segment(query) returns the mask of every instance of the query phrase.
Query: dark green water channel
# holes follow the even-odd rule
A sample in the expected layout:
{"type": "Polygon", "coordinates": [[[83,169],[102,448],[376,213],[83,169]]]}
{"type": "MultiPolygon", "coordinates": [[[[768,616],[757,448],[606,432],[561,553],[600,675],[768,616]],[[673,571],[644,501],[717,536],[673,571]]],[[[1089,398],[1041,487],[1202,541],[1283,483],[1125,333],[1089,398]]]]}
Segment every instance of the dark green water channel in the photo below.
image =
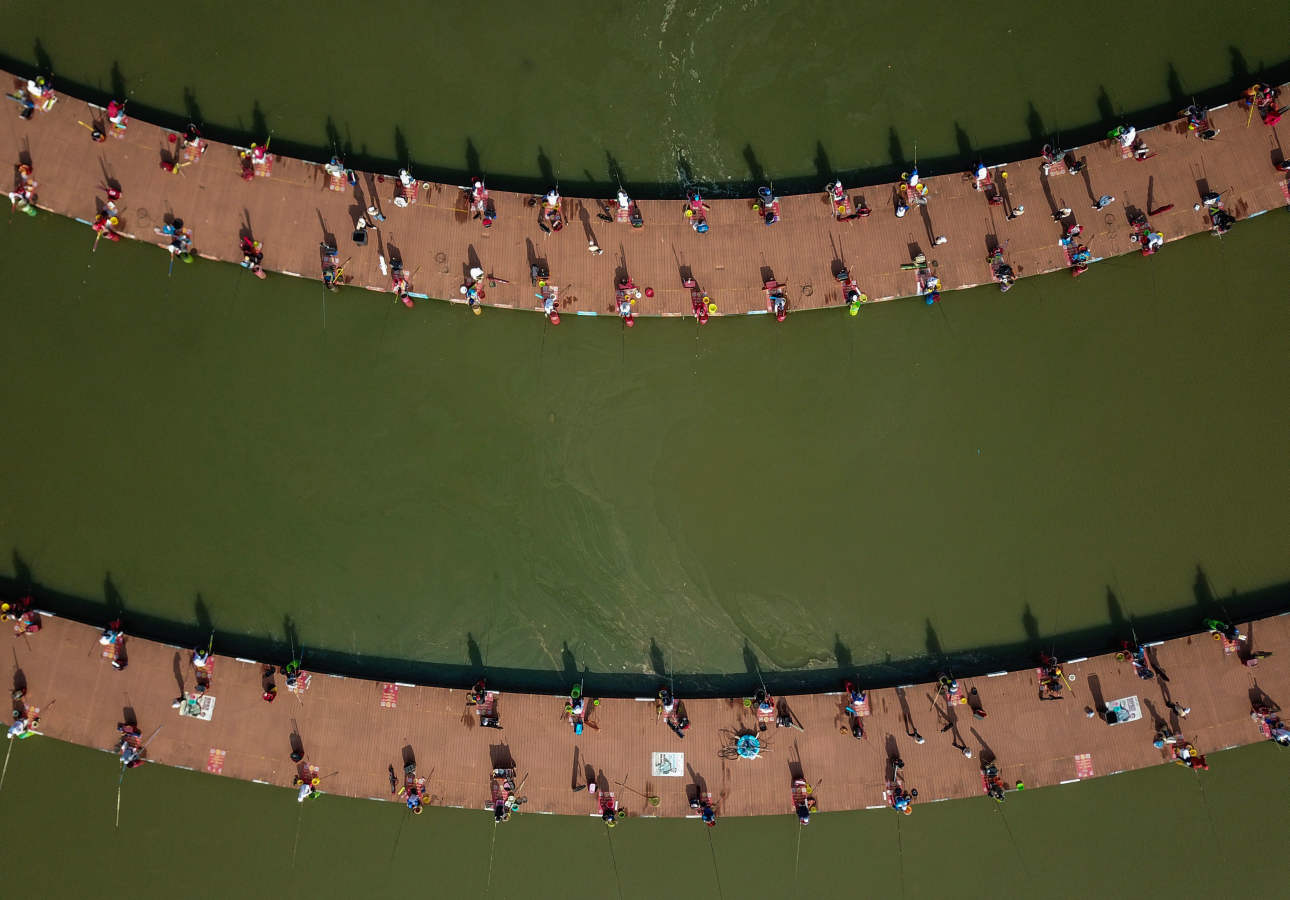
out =
{"type": "Polygon", "coordinates": [[[652,638],[677,672],[745,672],[745,641],[767,670],[926,656],[931,643],[956,651],[1105,624],[1108,585],[1133,617],[1189,607],[1198,563],[1221,595],[1285,581],[1286,304],[1267,284],[1290,232],[1290,217],[1278,211],[1216,238],[1191,238],[1148,262],[1135,256],[1100,264],[1086,278],[1028,278],[1006,296],[987,289],[953,295],[933,310],[915,302],[877,305],[858,317],[803,313],[781,328],[755,318],[714,323],[648,320],[627,336],[616,323],[575,319],[544,333],[541,317],[426,305],[412,313],[361,290],[330,299],[324,331],[319,285],[279,276],[259,283],[234,266],[202,263],[167,276],[163,254],[130,242],[89,251],[88,229],[52,215],[12,222],[0,235],[24,260],[7,271],[0,355],[6,362],[0,537],[45,585],[100,600],[108,572],[130,610],[191,622],[200,602],[218,629],[281,638],[284,614],[295,619],[304,644],[352,653],[465,664],[470,632],[487,664],[555,670],[574,662],[600,672],[647,672],[652,638]]]}
{"type": "Polygon", "coordinates": [[[945,1],[922,5],[714,0],[524,2],[406,4],[398,2],[261,4],[252,11],[199,3],[162,15],[152,2],[20,4],[6,0],[0,52],[13,61],[48,64],[62,81],[129,95],[137,111],[152,109],[287,142],[329,152],[334,143],[351,154],[492,175],[559,177],[564,186],[610,178],[610,156],[629,184],[675,184],[680,153],[700,179],[719,182],[806,177],[814,190],[828,171],[881,168],[972,155],[983,147],[1012,147],[1031,157],[1044,139],[1139,110],[1170,116],[1194,94],[1231,83],[1244,87],[1265,68],[1290,61],[1282,28],[1259,26],[1283,19],[1283,3],[1217,4],[1193,0],[1170,4],[1167,13],[1104,0],[1067,8],[1007,0],[980,10],[945,1]]]}
{"type": "MultiPolygon", "coordinates": [[[[332,301],[323,331],[318,287],[282,278],[256,284],[227,266],[187,266],[169,282],[155,250],[122,244],[90,257],[88,230],[50,217],[4,225],[0,411],[0,539],[9,569],[86,599],[105,600],[105,575],[132,612],[280,640],[289,615],[307,644],[355,654],[466,664],[468,631],[490,665],[559,670],[573,660],[599,671],[646,671],[653,638],[677,671],[744,672],[746,642],[767,668],[873,662],[1027,640],[1190,607],[1197,564],[1221,596],[1286,582],[1285,261],[1288,217],[1277,212],[1217,240],[1192,238],[1151,260],[1117,259],[1080,279],[1027,280],[1005,297],[986,290],[951,296],[934,312],[910,303],[867,309],[861,319],[801,314],[788,324],[643,322],[627,342],[610,323],[571,321],[544,337],[536,317],[422,307],[412,316],[358,292],[332,301]]],[[[983,146],[1030,155],[1039,141],[1137,110],[1164,115],[1198,92],[1243,83],[1286,58],[1279,4],[1176,3],[1143,21],[1124,3],[903,6],[714,2],[437,5],[320,3],[272,5],[1,3],[0,55],[52,67],[59,83],[130,95],[133,110],[273,137],[275,148],[413,162],[423,171],[600,183],[612,175],[668,193],[681,155],[709,182],[817,180],[832,169],[882,171],[914,159],[961,166],[983,146]]],[[[1204,780],[1170,767],[1015,796],[1002,810],[983,800],[925,806],[910,820],[876,812],[821,815],[802,836],[791,819],[727,820],[706,841],[689,822],[630,822],[608,840],[599,822],[522,816],[495,834],[491,897],[824,896],[828,895],[1117,897],[1242,895],[1282,877],[1287,760],[1268,744],[1215,756],[1204,780]]],[[[411,822],[397,807],[333,799],[299,808],[285,791],[149,766],[127,777],[120,833],[110,831],[117,768],[108,756],[39,739],[18,744],[0,800],[0,823],[20,840],[41,896],[83,895],[123,881],[142,896],[384,896],[427,888],[452,896],[483,896],[494,833],[485,814],[438,810],[411,822]]]]}
{"type": "Polygon", "coordinates": [[[609,835],[599,819],[518,815],[497,831],[484,811],[437,810],[415,819],[397,805],[327,797],[299,806],[289,791],[153,766],[129,772],[123,785],[120,831],[112,831],[118,767],[110,755],[36,738],[17,745],[0,801],[0,822],[28,846],[26,883],[43,897],[72,897],[101,893],[105,879],[127,884],[135,896],[317,898],[419,894],[459,898],[852,897],[1035,897],[1054,898],[1237,897],[1272,889],[1284,876],[1284,827],[1278,814],[1290,803],[1286,753],[1271,744],[1211,755],[1211,771],[1199,776],[1172,766],[1010,796],[1001,808],[986,798],[922,806],[908,819],[884,810],[819,815],[802,831],[792,816],[723,820],[709,833],[693,820],[628,820],[609,835]],[[1248,785],[1260,784],[1255,801],[1248,785]]]}

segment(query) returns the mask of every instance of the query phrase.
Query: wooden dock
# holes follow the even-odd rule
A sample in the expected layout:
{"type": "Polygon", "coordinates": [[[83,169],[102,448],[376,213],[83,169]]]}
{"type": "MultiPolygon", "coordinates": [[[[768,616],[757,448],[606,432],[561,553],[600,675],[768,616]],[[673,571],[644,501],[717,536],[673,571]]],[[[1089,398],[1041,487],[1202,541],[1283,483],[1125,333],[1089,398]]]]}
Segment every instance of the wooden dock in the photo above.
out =
{"type": "MultiPolygon", "coordinates": [[[[16,637],[14,647],[28,705],[44,709],[38,728],[45,736],[105,749],[118,741],[117,724],[136,721],[151,762],[288,787],[301,770],[319,775],[321,792],[396,802],[409,759],[425,782],[426,804],[485,809],[491,805],[493,767],[515,767],[522,812],[597,815],[597,799],[579,788],[590,782],[611,791],[629,816],[688,816],[695,792],[710,794],[718,815],[790,814],[794,777],[806,778],[821,811],[883,807],[892,758],[904,759],[904,784],[919,791],[916,804],[981,794],[983,762],[994,761],[1005,783],[1034,789],[1166,763],[1175,744],[1156,749],[1152,741],[1162,725],[1203,754],[1265,739],[1249,714],[1254,701],[1273,705],[1290,691],[1290,618],[1289,614],[1241,624],[1246,640],[1231,644],[1207,632],[1147,647],[1156,678],[1144,681],[1118,654],[1062,662],[1063,700],[1041,700],[1038,669],[958,677],[954,704],[933,683],[866,691],[862,739],[854,738],[843,692],[782,697],[775,713],[791,717],[792,726],[758,729],[758,712],[740,699],[680,699],[691,725],[680,738],[656,707],[655,698],[592,700],[594,676],[586,685],[589,723],[579,736],[567,719],[565,697],[505,693],[488,698],[502,729],[483,727],[466,690],[377,682],[308,672],[290,692],[279,669],[272,677],[278,697],[265,702],[265,668],[260,662],[217,656],[203,672],[193,666],[193,649],[125,637],[123,645],[100,644],[100,628],[42,614],[38,633],[16,637]],[[171,707],[177,697],[193,697],[199,675],[210,680],[197,718],[171,707]],[[737,735],[755,735],[763,748],[756,759],[726,758],[737,735]],[[1142,719],[1108,726],[1102,712],[1119,704],[1142,719]],[[114,669],[112,656],[124,656],[127,668],[114,669]],[[304,750],[299,765],[291,759],[293,749],[304,750]]],[[[1206,777],[1180,768],[1177,778],[1206,777]]]]}
{"type": "MultiPolygon", "coordinates": [[[[902,219],[895,216],[899,185],[847,186],[845,208],[869,207],[871,216],[840,221],[826,192],[778,198],[779,221],[767,227],[749,199],[708,199],[708,233],[697,234],[684,214],[685,201],[639,201],[644,227],[636,228],[595,200],[565,198],[560,209],[567,225],[554,233],[541,228],[542,204],[525,195],[491,192],[497,220],[488,228],[472,215],[469,194],[459,186],[419,182],[406,191],[392,174],[328,175],[326,164],[270,155],[262,167],[270,176],[243,178],[244,162],[237,147],[215,143],[186,165],[180,136],[137,119],[121,132],[108,125],[105,110],[64,95],[48,112],[0,116],[0,146],[10,160],[34,165],[38,206],[89,223],[103,206],[108,185],[121,188],[119,232],[163,247],[153,230],[171,216],[182,218],[203,258],[240,262],[239,234],[262,241],[266,271],[321,279],[320,241],[333,242],[349,286],[387,293],[381,302],[395,302],[381,260],[401,259],[414,297],[459,301],[466,274],[475,264],[486,273],[482,306],[542,310],[531,266],[546,269],[564,315],[616,315],[615,284],[628,277],[643,292],[632,309],[636,316],[687,316],[696,309],[685,280],[690,277],[720,315],[767,313],[765,282],[784,284],[788,311],[846,306],[836,270],[843,265],[872,302],[914,295],[931,274],[946,291],[991,282],[990,256],[997,247],[1018,278],[1069,268],[1060,240],[1068,225],[1077,224],[1094,259],[1138,251],[1128,213],[1152,213],[1149,224],[1169,242],[1209,229],[1206,212],[1192,209],[1206,190],[1218,191],[1237,222],[1290,202],[1286,176],[1274,168],[1284,143],[1277,132],[1233,103],[1210,112],[1220,139],[1202,142],[1182,119],[1138,132],[1148,158],[1139,160],[1111,140],[1072,150],[1086,165],[1079,175],[1043,173],[1041,158],[987,164],[991,187],[978,191],[967,173],[926,176],[926,205],[914,203],[902,219]],[[355,221],[371,207],[381,212],[362,247],[351,241],[355,221]],[[1100,211],[1092,208],[1102,194],[1118,198],[1100,211]],[[1052,216],[1064,207],[1073,212],[1061,225],[1052,216]],[[923,274],[911,265],[921,253],[928,263],[923,274]],[[109,134],[101,143],[91,139],[95,127],[109,134]],[[600,255],[589,252],[589,240],[604,249],[600,255]]],[[[15,92],[26,80],[5,73],[15,92]]],[[[87,253],[95,237],[86,229],[87,253]]]]}

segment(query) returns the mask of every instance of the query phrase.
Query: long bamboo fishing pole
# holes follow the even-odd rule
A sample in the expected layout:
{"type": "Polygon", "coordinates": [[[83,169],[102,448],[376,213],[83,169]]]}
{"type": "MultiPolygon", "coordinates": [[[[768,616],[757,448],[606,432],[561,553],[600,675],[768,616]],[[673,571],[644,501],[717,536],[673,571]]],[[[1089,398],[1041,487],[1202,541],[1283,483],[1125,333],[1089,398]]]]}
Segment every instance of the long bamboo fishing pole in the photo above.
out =
{"type": "Polygon", "coordinates": [[[15,738],[11,737],[9,746],[5,758],[3,769],[0,773],[0,790],[2,790],[11,754],[15,743],[17,742],[15,738]]]}
{"type": "Polygon", "coordinates": [[[494,827],[490,843],[490,851],[489,864],[486,885],[486,893],[491,890],[491,874],[493,869],[496,837],[498,823],[495,818],[494,827]]]}
{"type": "MultiPolygon", "coordinates": [[[[127,769],[127,764],[122,760],[116,802],[116,815],[114,828],[119,829],[119,817],[122,791],[124,776],[127,769]]],[[[140,746],[140,755],[158,734],[164,725],[157,727],[147,740],[140,746]]]]}
{"type": "Polygon", "coordinates": [[[294,869],[297,855],[298,845],[302,822],[303,814],[303,803],[298,803],[298,810],[297,825],[293,842],[292,861],[292,868],[294,869]]]}

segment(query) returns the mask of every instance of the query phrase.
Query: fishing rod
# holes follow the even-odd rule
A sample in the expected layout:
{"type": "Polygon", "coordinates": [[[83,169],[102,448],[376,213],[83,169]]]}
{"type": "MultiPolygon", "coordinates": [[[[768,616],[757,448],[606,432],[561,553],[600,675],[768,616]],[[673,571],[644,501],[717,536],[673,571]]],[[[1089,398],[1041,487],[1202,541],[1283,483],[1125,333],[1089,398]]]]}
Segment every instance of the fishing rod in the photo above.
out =
{"type": "Polygon", "coordinates": [[[0,770],[0,790],[2,790],[11,754],[14,746],[17,742],[17,740],[11,737],[9,746],[7,750],[3,767],[3,770],[0,770]]]}
{"type": "Polygon", "coordinates": [[[494,822],[494,828],[491,834],[489,864],[486,885],[486,895],[491,889],[491,874],[493,869],[495,854],[495,846],[498,827],[498,821],[495,817],[494,822]]]}
{"type": "Polygon", "coordinates": [[[759,663],[754,657],[754,667],[760,681],[763,692],[769,697],[770,693],[765,682],[760,669],[759,663]]]}
{"type": "Polygon", "coordinates": [[[298,803],[298,808],[297,825],[293,842],[292,861],[292,867],[294,870],[298,848],[298,844],[301,828],[303,816],[303,803],[298,803]]]}
{"type": "Polygon", "coordinates": [[[661,798],[655,795],[646,794],[630,786],[626,782],[626,778],[615,783],[624,788],[643,798],[653,806],[657,806],[660,801],[661,803],[661,798]]]}
{"type": "MultiPolygon", "coordinates": [[[[127,770],[127,763],[123,760],[121,764],[121,770],[118,782],[118,786],[116,802],[116,815],[114,828],[119,829],[119,817],[123,782],[125,774],[127,770]]],[[[165,725],[159,725],[146,741],[141,744],[138,756],[142,753],[165,725]]]]}

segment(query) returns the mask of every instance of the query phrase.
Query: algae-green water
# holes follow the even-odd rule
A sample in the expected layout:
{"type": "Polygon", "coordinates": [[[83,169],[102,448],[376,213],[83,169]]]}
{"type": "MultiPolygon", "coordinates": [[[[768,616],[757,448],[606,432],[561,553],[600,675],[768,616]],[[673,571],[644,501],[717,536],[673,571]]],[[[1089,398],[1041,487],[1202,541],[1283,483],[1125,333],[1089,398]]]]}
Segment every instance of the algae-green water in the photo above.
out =
{"type": "Polygon", "coordinates": [[[973,155],[980,148],[1027,144],[1030,157],[1044,141],[1131,111],[1186,106],[1192,94],[1236,81],[1243,88],[1264,70],[1290,60],[1282,30],[1264,25],[1284,17],[1281,3],[1218,4],[1187,0],[1163,10],[1099,0],[1068,8],[1008,0],[977,9],[943,1],[921,5],[760,0],[657,0],[641,3],[580,0],[535,5],[519,0],[472,3],[267,3],[248,9],[192,2],[172,11],[138,0],[101,4],[5,0],[0,52],[19,62],[47,64],[59,79],[126,95],[136,104],[282,141],[488,175],[546,176],[566,183],[611,181],[616,174],[637,185],[676,184],[679,154],[700,179],[714,182],[825,176],[833,171],[909,165],[913,160],[973,155]]]}
{"type": "Polygon", "coordinates": [[[800,314],[781,326],[757,317],[711,323],[648,319],[628,334],[615,322],[572,318],[552,329],[538,316],[492,310],[478,318],[442,303],[407,310],[365,290],[325,296],[318,284],[284,276],[257,282],[238,267],[204,262],[168,273],[164,253],[130,241],[90,250],[89,229],[57,216],[21,217],[0,232],[24,262],[7,272],[0,354],[6,363],[0,540],[42,585],[101,600],[107,576],[129,610],[192,622],[200,600],[217,630],[281,638],[287,615],[308,647],[446,663],[467,662],[469,632],[487,665],[557,670],[573,661],[596,672],[648,672],[653,640],[674,672],[746,672],[745,644],[767,670],[897,660],[1058,634],[1106,623],[1108,586],[1130,617],[1189,607],[1198,564],[1220,597],[1285,581],[1286,305],[1268,280],[1290,232],[1290,217],[1277,210],[1218,238],[1195,236],[1148,260],[1131,256],[1098,264],[1085,278],[1027,278],[1005,296],[989,288],[953,294],[933,309],[912,301],[875,305],[856,318],[829,312],[800,314]]]}
{"type": "MultiPolygon", "coordinates": [[[[469,632],[489,665],[556,669],[570,656],[597,671],[646,670],[652,638],[676,671],[744,671],[744,642],[767,668],[864,663],[1074,631],[1106,620],[1108,587],[1127,616],[1187,608],[1199,564],[1220,596],[1285,581],[1285,261],[1288,218],[1280,210],[1215,239],[1191,238],[1152,258],[1099,263],[1084,279],[1028,278],[1005,297],[986,289],[949,296],[933,311],[907,302],[865,309],[858,321],[827,314],[711,324],[643,321],[629,339],[610,323],[572,320],[544,333],[536,316],[421,306],[412,315],[358,291],[330,298],[325,329],[318,286],[204,263],[164,276],[164,257],[146,246],[104,246],[91,257],[87,229],[49,216],[4,223],[0,470],[0,569],[91,600],[118,591],[128,610],[183,622],[208,614],[220,631],[282,638],[285,615],[308,644],[366,655],[466,663],[469,632]]],[[[1163,108],[1286,62],[1278,5],[1173,4],[1165,16],[1103,1],[1070,9],[750,2],[397,4],[37,4],[0,0],[0,53],[171,114],[306,145],[489,175],[674,185],[680,157],[708,182],[813,176],[1026,145],[1133,110],[1163,108]]],[[[598,821],[522,815],[496,832],[485,813],[434,810],[414,821],[396,806],[329,798],[300,808],[287,791],[148,765],[126,777],[120,831],[111,830],[118,767],[109,755],[38,739],[17,743],[0,799],[0,818],[24,859],[9,881],[50,897],[125,887],[144,896],[384,896],[426,890],[452,897],[885,896],[1238,896],[1277,882],[1285,839],[1286,759],[1271,744],[1213,755],[1204,777],[1170,767],[1015,795],[1000,809],[984,799],[928,805],[906,820],[882,811],[819,815],[804,833],[789,816],[726,821],[702,840],[694,823],[629,821],[609,838],[598,821]]]]}
{"type": "Polygon", "coordinates": [[[1135,898],[1172,896],[1237,897],[1273,891],[1284,878],[1284,810],[1290,801],[1286,754],[1271,743],[1210,755],[1211,771],[1198,774],[1170,765],[1071,785],[1011,793],[1001,807],[986,798],[922,805],[908,818],[883,810],[817,814],[803,830],[792,815],[722,820],[710,832],[694,820],[626,820],[610,833],[598,818],[523,815],[497,828],[488,812],[434,809],[416,818],[398,804],[327,797],[297,805],[293,791],[154,766],[129,771],[122,786],[120,829],[113,828],[119,767],[114,756],[39,738],[17,743],[0,801],[0,822],[21,838],[25,868],[9,878],[43,897],[69,897],[100,893],[108,883],[138,896],[317,898],[419,894],[458,898],[694,898],[943,897],[1135,898]]]}

